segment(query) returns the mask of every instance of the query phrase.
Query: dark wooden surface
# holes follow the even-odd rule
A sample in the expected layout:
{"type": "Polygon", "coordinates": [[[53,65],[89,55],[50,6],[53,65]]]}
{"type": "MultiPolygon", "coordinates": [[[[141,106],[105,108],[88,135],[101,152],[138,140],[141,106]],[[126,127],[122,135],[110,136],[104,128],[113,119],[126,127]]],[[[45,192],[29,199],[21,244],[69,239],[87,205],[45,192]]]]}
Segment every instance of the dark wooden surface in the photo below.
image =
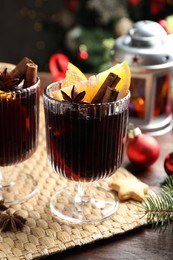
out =
{"type": "MultiPolygon", "coordinates": [[[[72,260],[79,259],[83,260],[100,259],[131,260],[131,259],[135,260],[139,259],[140,260],[169,260],[173,259],[173,224],[171,224],[163,233],[158,229],[156,230],[149,226],[139,228],[114,237],[89,244],[82,246],[78,246],[72,249],[64,251],[65,252],[55,254],[46,258],[51,260],[60,259],[66,260],[67,259],[72,260]]],[[[164,170],[163,164],[165,157],[168,153],[173,152],[173,132],[170,132],[164,135],[155,138],[159,141],[160,147],[160,155],[157,161],[148,169],[138,169],[134,167],[130,164],[125,152],[125,154],[123,162],[123,166],[126,168],[143,181],[149,184],[155,191],[159,190],[160,185],[162,184],[167,176],[164,170]]],[[[51,82],[51,76],[47,77],[44,73],[44,75],[46,79],[46,84],[51,82]]]]}

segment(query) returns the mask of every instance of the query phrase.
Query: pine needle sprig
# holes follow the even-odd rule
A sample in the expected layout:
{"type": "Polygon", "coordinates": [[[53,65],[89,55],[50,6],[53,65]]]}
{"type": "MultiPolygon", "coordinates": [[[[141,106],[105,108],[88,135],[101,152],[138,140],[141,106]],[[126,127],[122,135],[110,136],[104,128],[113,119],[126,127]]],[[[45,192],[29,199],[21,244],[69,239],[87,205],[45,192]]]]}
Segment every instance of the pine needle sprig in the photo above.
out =
{"type": "Polygon", "coordinates": [[[173,175],[169,177],[168,177],[165,182],[165,183],[162,187],[162,191],[172,193],[173,195],[173,175]]]}
{"type": "Polygon", "coordinates": [[[148,196],[144,202],[143,201],[142,206],[144,210],[144,214],[147,218],[147,222],[148,224],[152,224],[155,228],[160,227],[165,229],[173,220],[173,176],[171,176],[167,178],[167,179],[161,190],[161,194],[159,195],[153,194],[148,196]]]}

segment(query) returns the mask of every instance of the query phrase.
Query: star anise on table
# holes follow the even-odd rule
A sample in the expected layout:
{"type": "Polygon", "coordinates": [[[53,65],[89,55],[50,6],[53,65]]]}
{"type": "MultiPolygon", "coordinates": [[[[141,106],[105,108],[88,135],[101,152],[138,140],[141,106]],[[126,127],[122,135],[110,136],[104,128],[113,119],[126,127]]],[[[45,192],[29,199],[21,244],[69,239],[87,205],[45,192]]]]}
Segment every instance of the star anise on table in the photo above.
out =
{"type": "Polygon", "coordinates": [[[12,79],[14,78],[11,78],[10,74],[8,72],[6,67],[3,72],[0,72],[0,90],[2,90],[6,92],[17,90],[15,89],[17,88],[20,81],[20,79],[16,78],[12,79]]]}
{"type": "Polygon", "coordinates": [[[20,230],[24,227],[26,220],[26,219],[22,218],[24,217],[17,215],[19,214],[13,213],[14,214],[6,213],[1,213],[0,216],[0,227],[2,232],[12,231],[16,232],[14,231],[20,230]]]}
{"type": "Polygon", "coordinates": [[[62,89],[61,92],[64,100],[67,101],[76,103],[81,102],[84,97],[86,93],[87,92],[83,91],[79,93],[78,92],[76,87],[75,86],[74,84],[73,87],[71,91],[71,97],[66,94],[62,89]]]}
{"type": "Polygon", "coordinates": [[[0,211],[4,211],[8,209],[9,208],[4,205],[4,200],[2,200],[4,199],[0,200],[0,211]]]}

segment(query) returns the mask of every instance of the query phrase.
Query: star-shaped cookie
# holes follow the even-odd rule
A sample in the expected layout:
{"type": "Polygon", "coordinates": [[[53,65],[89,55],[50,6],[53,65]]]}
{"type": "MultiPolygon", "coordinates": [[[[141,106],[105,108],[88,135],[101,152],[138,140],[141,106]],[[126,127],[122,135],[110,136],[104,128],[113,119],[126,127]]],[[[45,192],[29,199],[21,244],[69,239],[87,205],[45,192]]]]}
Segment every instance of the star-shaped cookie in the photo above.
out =
{"type": "Polygon", "coordinates": [[[136,178],[127,177],[125,178],[121,178],[117,177],[109,183],[110,188],[118,192],[118,196],[120,200],[124,201],[129,199],[133,199],[140,202],[144,200],[145,198],[145,196],[149,190],[149,186],[136,178]]]}

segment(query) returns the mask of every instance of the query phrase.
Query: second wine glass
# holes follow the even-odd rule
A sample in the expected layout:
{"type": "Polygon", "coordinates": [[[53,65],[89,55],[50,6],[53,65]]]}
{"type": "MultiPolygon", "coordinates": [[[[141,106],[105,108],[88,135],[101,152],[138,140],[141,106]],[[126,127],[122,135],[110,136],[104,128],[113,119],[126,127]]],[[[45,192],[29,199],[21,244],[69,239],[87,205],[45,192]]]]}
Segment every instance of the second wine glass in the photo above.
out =
{"type": "Polygon", "coordinates": [[[15,166],[13,169],[12,167],[26,160],[35,152],[38,142],[39,113],[40,82],[40,79],[38,78],[36,83],[26,88],[22,88],[15,91],[8,92],[0,91],[0,199],[4,201],[4,203],[9,204],[13,204],[21,202],[31,197],[36,194],[38,188],[36,180],[34,178],[33,173],[26,174],[21,172],[15,171],[15,166]]]}

